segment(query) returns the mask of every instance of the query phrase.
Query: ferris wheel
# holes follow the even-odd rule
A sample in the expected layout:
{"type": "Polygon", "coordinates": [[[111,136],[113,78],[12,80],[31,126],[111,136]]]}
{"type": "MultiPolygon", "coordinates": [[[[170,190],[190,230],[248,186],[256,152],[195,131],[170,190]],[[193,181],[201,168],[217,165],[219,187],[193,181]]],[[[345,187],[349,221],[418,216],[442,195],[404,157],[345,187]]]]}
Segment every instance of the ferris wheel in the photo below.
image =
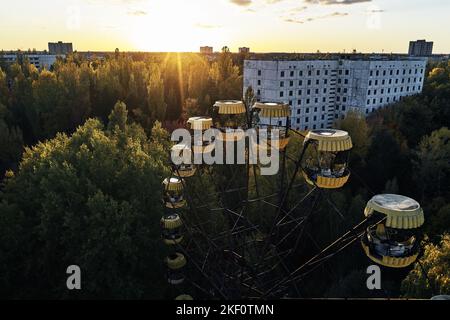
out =
{"type": "Polygon", "coordinates": [[[193,143],[179,143],[173,146],[170,154],[177,155],[184,160],[172,166],[172,175],[163,181],[163,203],[165,214],[161,220],[162,237],[170,252],[166,258],[167,280],[180,300],[192,300],[193,296],[210,299],[263,299],[301,296],[298,282],[358,240],[369,261],[391,268],[405,268],[415,262],[419,256],[421,239],[420,229],[424,223],[424,214],[419,203],[412,199],[398,195],[377,195],[368,202],[366,210],[360,214],[364,220],[314,255],[305,259],[295,259],[303,244],[310,242],[303,231],[323,201],[338,215],[346,219],[333,203],[329,192],[344,187],[350,179],[349,154],[354,145],[348,133],[340,130],[326,129],[300,133],[290,127],[291,110],[289,105],[276,103],[255,103],[248,107],[241,101],[216,101],[211,116],[191,117],[187,123],[193,143]],[[215,156],[223,149],[224,164],[206,164],[192,160],[215,156]],[[256,152],[279,156],[267,162],[251,158],[256,152]],[[262,171],[272,164],[275,160],[278,168],[275,174],[264,176],[262,171]],[[300,152],[290,152],[290,145],[301,143],[300,152]],[[241,145],[242,154],[235,154],[241,145]],[[251,131],[255,134],[250,137],[246,132],[251,131]],[[215,134],[208,134],[212,129],[215,134]]]}

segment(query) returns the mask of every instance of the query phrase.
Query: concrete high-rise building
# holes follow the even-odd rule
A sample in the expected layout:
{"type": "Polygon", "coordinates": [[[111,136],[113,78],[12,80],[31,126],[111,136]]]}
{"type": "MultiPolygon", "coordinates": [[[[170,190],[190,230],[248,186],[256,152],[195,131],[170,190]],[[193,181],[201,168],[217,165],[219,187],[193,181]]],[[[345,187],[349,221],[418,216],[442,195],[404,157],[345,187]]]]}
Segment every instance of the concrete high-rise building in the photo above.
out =
{"type": "Polygon", "coordinates": [[[242,47],[240,48],[239,49],[239,53],[244,54],[250,53],[250,48],[246,47],[242,47]]]}
{"type": "Polygon", "coordinates": [[[200,53],[203,54],[213,54],[213,47],[205,46],[201,47],[200,48],[200,53]]]}
{"type": "Polygon", "coordinates": [[[65,55],[73,53],[73,47],[72,43],[64,43],[61,41],[60,41],[56,43],[48,43],[49,53],[53,55],[65,55]]]}
{"type": "Polygon", "coordinates": [[[415,41],[411,41],[409,47],[409,55],[412,56],[419,56],[424,57],[431,56],[433,53],[433,47],[434,43],[432,42],[428,42],[425,40],[419,40],[415,41]]]}
{"type": "MultiPolygon", "coordinates": [[[[349,110],[356,110],[366,115],[378,109],[398,101],[403,97],[420,93],[423,87],[427,60],[423,58],[400,58],[362,57],[345,59],[284,61],[270,60],[245,60],[244,65],[244,93],[250,85],[255,93],[257,100],[263,102],[271,102],[286,103],[292,106],[291,124],[293,128],[300,130],[332,128],[336,120],[344,118],[349,110]]],[[[284,125],[281,119],[279,124],[284,125]]]]}
{"type": "Polygon", "coordinates": [[[18,52],[16,53],[11,53],[0,55],[0,60],[7,64],[12,64],[18,61],[23,61],[24,59],[28,59],[29,63],[34,65],[37,69],[41,70],[45,68],[46,69],[50,69],[57,60],[57,56],[43,53],[26,53],[18,52]]]}

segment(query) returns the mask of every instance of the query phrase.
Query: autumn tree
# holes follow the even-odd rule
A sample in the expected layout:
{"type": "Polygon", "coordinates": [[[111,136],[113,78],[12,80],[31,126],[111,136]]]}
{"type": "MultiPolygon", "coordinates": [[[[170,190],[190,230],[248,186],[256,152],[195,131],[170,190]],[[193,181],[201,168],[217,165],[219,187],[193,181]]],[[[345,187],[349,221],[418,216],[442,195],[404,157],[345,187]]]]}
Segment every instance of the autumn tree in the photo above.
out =
{"type": "Polygon", "coordinates": [[[439,245],[429,244],[426,245],[423,257],[420,259],[420,263],[416,263],[413,269],[402,283],[402,291],[405,297],[414,298],[423,298],[427,299],[437,295],[450,295],[450,237],[448,234],[443,236],[439,245]]]}

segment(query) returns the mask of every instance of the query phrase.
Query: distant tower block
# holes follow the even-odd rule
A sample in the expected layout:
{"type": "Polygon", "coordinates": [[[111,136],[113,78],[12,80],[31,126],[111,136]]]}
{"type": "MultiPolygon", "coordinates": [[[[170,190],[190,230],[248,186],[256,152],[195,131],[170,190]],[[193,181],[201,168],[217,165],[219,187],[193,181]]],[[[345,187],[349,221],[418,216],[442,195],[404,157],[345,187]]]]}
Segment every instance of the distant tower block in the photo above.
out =
{"type": "Polygon", "coordinates": [[[213,47],[205,46],[201,47],[200,48],[200,53],[203,54],[213,54],[213,47]]]}
{"type": "Polygon", "coordinates": [[[246,47],[243,47],[239,48],[239,53],[243,54],[247,54],[250,53],[250,48],[246,47]]]}
{"type": "Polygon", "coordinates": [[[48,43],[49,53],[53,55],[65,55],[73,53],[73,44],[71,43],[64,43],[61,41],[60,41],[56,43],[48,43]]]}
{"type": "Polygon", "coordinates": [[[432,42],[428,42],[425,40],[419,40],[415,41],[411,41],[409,47],[409,55],[411,56],[415,56],[424,57],[431,56],[433,53],[433,49],[434,43],[432,42]]]}

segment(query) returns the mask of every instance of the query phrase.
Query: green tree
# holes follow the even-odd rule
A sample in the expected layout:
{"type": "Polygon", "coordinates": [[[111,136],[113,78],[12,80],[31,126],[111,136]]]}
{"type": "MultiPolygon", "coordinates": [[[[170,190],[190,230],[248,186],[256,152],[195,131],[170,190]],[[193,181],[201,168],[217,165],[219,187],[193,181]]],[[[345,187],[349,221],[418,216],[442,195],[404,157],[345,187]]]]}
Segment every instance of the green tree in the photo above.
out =
{"type": "Polygon", "coordinates": [[[39,130],[38,139],[45,139],[53,137],[58,132],[63,130],[60,129],[64,128],[68,121],[60,119],[67,116],[67,112],[58,108],[60,100],[61,93],[57,78],[55,74],[49,71],[44,70],[40,74],[38,79],[33,81],[32,87],[33,85],[34,108],[39,120],[38,125],[39,130]]]}
{"type": "Polygon", "coordinates": [[[430,136],[424,137],[419,146],[417,154],[418,158],[416,164],[416,168],[418,173],[417,182],[421,189],[423,198],[425,195],[430,199],[434,197],[443,196],[447,198],[450,194],[450,131],[448,128],[443,128],[434,132],[430,136]]]}
{"type": "MultiPolygon", "coordinates": [[[[22,133],[20,129],[16,127],[9,127],[7,123],[0,117],[0,180],[2,180],[4,172],[8,169],[14,168],[18,162],[22,154],[23,150],[23,138],[22,133]]],[[[0,109],[3,107],[0,105],[0,109]]]]}
{"type": "Polygon", "coordinates": [[[357,163],[365,159],[370,143],[369,132],[369,128],[364,115],[359,112],[355,111],[349,111],[345,119],[338,121],[338,128],[348,132],[352,138],[353,144],[354,145],[351,153],[352,159],[351,163],[357,163]]]}
{"type": "Polygon", "coordinates": [[[415,147],[420,141],[423,136],[429,133],[432,126],[432,121],[433,115],[429,107],[426,105],[416,97],[403,99],[396,107],[397,116],[395,121],[398,125],[398,129],[407,140],[410,147],[415,147]]]}
{"type": "Polygon", "coordinates": [[[377,129],[372,137],[365,161],[368,164],[364,168],[363,174],[364,180],[368,182],[372,188],[374,192],[381,192],[386,185],[386,183],[396,177],[401,191],[402,182],[407,181],[411,178],[410,167],[411,166],[410,161],[403,151],[391,132],[385,129],[377,129]]]}
{"type": "MultiPolygon", "coordinates": [[[[135,125],[125,125],[126,134],[121,129],[126,121],[113,113],[111,123],[118,122],[113,131],[105,129],[98,120],[89,120],[71,136],[60,134],[55,138],[27,150],[16,175],[7,179],[0,201],[0,272],[0,296],[11,298],[122,298],[162,298],[165,279],[162,261],[164,253],[159,237],[160,231],[159,221],[162,214],[161,197],[161,181],[167,174],[160,141],[156,138],[149,141],[143,129],[135,125]],[[65,287],[66,267],[74,264],[80,265],[83,273],[83,291],[71,294],[65,287]]],[[[125,116],[123,104],[117,104],[116,112],[125,116]]]]}

